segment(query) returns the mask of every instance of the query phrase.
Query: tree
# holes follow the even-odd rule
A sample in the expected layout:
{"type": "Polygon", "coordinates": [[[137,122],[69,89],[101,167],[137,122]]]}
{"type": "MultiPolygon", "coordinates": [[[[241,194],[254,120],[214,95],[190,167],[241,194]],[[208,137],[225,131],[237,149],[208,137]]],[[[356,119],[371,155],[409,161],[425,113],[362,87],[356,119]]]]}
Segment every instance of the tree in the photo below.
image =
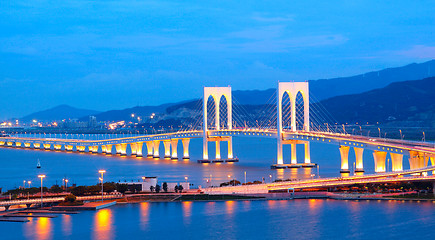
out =
{"type": "Polygon", "coordinates": [[[76,196],[72,194],[68,194],[70,195],[65,196],[65,200],[63,201],[67,202],[70,202],[71,203],[76,201],[76,196]]]}
{"type": "Polygon", "coordinates": [[[86,191],[86,187],[84,186],[78,186],[74,188],[71,191],[71,193],[75,195],[76,196],[81,196],[85,195],[86,191]]]}
{"type": "Polygon", "coordinates": [[[107,182],[103,184],[104,192],[108,192],[109,193],[113,192],[116,188],[115,184],[112,182],[107,182]]]}
{"type": "Polygon", "coordinates": [[[161,188],[160,185],[157,184],[155,188],[156,193],[159,193],[161,188]]]}
{"type": "Polygon", "coordinates": [[[154,186],[150,186],[150,191],[153,192],[155,187],[154,186]]]}
{"type": "Polygon", "coordinates": [[[181,193],[183,189],[184,189],[182,185],[180,184],[178,187],[179,192],[181,193]]]}
{"type": "Polygon", "coordinates": [[[52,193],[59,193],[63,192],[63,189],[57,185],[54,185],[48,190],[52,193]]]}
{"type": "Polygon", "coordinates": [[[168,186],[166,182],[165,181],[162,185],[163,190],[164,192],[168,192],[168,186]]]}
{"type": "Polygon", "coordinates": [[[174,188],[174,189],[177,194],[178,190],[178,186],[177,184],[174,188]]]}
{"type": "Polygon", "coordinates": [[[128,188],[127,184],[120,184],[118,183],[114,186],[116,186],[116,190],[121,193],[124,194],[128,189],[128,188]]]}

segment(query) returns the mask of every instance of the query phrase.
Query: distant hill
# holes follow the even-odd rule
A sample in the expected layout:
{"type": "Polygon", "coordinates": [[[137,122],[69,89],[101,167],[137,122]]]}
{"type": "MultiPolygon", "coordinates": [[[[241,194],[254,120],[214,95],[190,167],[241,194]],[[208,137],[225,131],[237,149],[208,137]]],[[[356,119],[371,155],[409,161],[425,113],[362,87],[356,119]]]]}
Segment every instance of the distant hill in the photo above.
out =
{"type": "Polygon", "coordinates": [[[423,122],[425,126],[435,126],[435,76],[421,80],[408,81],[392,83],[383,88],[373,90],[358,94],[347,95],[334,97],[320,102],[334,118],[342,123],[368,122],[371,123],[377,122],[381,123],[411,121],[414,123],[423,122]]]}
{"type": "Polygon", "coordinates": [[[85,109],[81,109],[77,108],[67,105],[61,105],[45,110],[33,113],[29,115],[25,116],[20,119],[20,121],[27,122],[29,122],[35,119],[39,121],[50,121],[67,119],[80,118],[84,116],[93,115],[99,113],[98,111],[85,109]]]}
{"type": "MultiPolygon", "coordinates": [[[[309,80],[310,95],[315,97],[310,100],[315,99],[319,101],[327,99],[332,97],[344,95],[360,93],[371,90],[384,87],[391,83],[396,82],[412,80],[417,80],[429,77],[435,76],[435,60],[431,60],[423,63],[413,63],[405,66],[370,72],[354,76],[327,79],[309,80]]],[[[267,103],[271,96],[275,95],[276,89],[272,88],[273,89],[259,90],[233,91],[233,97],[241,104],[250,104],[254,105],[267,103]]]]}
{"type": "Polygon", "coordinates": [[[413,63],[402,67],[390,68],[349,77],[314,80],[309,81],[310,85],[310,92],[319,100],[323,100],[331,97],[350,94],[360,93],[374,89],[384,87],[391,83],[395,82],[411,80],[416,80],[435,76],[435,60],[431,60],[423,63],[413,63]]]}
{"type": "MultiPolygon", "coordinates": [[[[174,103],[167,103],[169,104],[164,104],[157,106],[138,106],[130,108],[128,108],[120,110],[112,110],[104,112],[94,115],[97,119],[97,121],[114,121],[131,120],[131,115],[134,114],[137,116],[145,117],[143,116],[149,116],[153,113],[161,113],[165,112],[167,108],[174,105],[174,103]]],[[[79,120],[83,121],[87,121],[89,117],[84,117],[79,120]]],[[[185,102],[183,102],[178,103],[181,104],[185,102]]]]}

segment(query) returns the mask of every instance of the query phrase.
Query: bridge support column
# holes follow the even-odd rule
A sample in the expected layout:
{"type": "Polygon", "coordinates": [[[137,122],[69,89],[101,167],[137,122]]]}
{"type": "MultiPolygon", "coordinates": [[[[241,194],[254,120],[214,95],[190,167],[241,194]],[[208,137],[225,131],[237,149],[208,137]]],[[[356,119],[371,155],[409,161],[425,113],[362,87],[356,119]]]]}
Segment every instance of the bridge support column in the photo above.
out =
{"type": "Polygon", "coordinates": [[[155,158],[160,158],[159,154],[159,150],[160,140],[154,140],[153,143],[153,147],[154,151],[153,156],[155,158]]]}
{"type": "Polygon", "coordinates": [[[305,152],[305,161],[303,162],[307,163],[311,163],[310,156],[310,144],[309,142],[305,142],[304,144],[305,152]]]}
{"type": "Polygon", "coordinates": [[[131,156],[137,156],[137,143],[130,143],[131,152],[131,156]]]}
{"type": "Polygon", "coordinates": [[[147,142],[146,141],[147,151],[147,155],[148,157],[152,157],[154,153],[154,143],[151,141],[147,142]]]}
{"type": "Polygon", "coordinates": [[[292,143],[291,146],[291,164],[297,164],[296,151],[296,143],[292,143]]]}
{"type": "Polygon", "coordinates": [[[84,146],[76,146],[76,149],[80,152],[85,152],[86,147],[84,146]]]}
{"type": "Polygon", "coordinates": [[[119,154],[120,156],[121,152],[121,144],[115,144],[116,153],[114,154],[119,154]]]}
{"type": "Polygon", "coordinates": [[[30,148],[31,146],[31,144],[29,143],[24,143],[24,145],[26,148],[30,148]]]}
{"type": "Polygon", "coordinates": [[[44,150],[51,150],[51,144],[43,144],[44,150]]]}
{"type": "Polygon", "coordinates": [[[73,146],[71,145],[65,145],[65,150],[68,151],[73,151],[73,146]]]}
{"type": "Polygon", "coordinates": [[[174,159],[178,159],[177,148],[178,143],[178,139],[172,139],[171,142],[171,147],[172,151],[171,158],[174,159]]]}
{"type": "Polygon", "coordinates": [[[39,143],[33,143],[34,150],[35,149],[39,149],[41,146],[41,144],[39,143]]]}
{"type": "Polygon", "coordinates": [[[402,171],[403,169],[403,155],[401,154],[394,153],[390,153],[391,158],[392,162],[392,171],[402,171]]]}
{"type": "Polygon", "coordinates": [[[106,152],[104,153],[108,154],[112,154],[112,145],[106,145],[106,152]]]}
{"type": "Polygon", "coordinates": [[[120,151],[121,149],[121,154],[122,156],[126,156],[127,155],[126,151],[127,147],[127,143],[123,143],[122,142],[121,147],[120,151]]]}
{"type": "Polygon", "coordinates": [[[21,145],[21,142],[16,142],[15,145],[17,147],[21,147],[22,143],[21,145]]]}
{"type": "Polygon", "coordinates": [[[13,142],[7,142],[7,146],[10,147],[14,146],[13,145],[13,142]]]}
{"type": "Polygon", "coordinates": [[[189,156],[189,147],[190,139],[188,138],[184,138],[186,139],[182,139],[183,151],[183,159],[187,159],[191,158],[189,156]]]}
{"type": "Polygon", "coordinates": [[[387,152],[379,151],[375,150],[373,153],[375,164],[375,172],[379,173],[380,172],[386,172],[386,158],[387,152]]]}
{"type": "Polygon", "coordinates": [[[425,167],[425,159],[423,154],[415,151],[409,151],[410,155],[409,159],[410,169],[416,169],[425,167]]]}
{"type": "Polygon", "coordinates": [[[99,146],[93,146],[92,153],[98,154],[98,150],[99,146]]]}
{"type": "Polygon", "coordinates": [[[5,144],[5,142],[4,141],[0,141],[0,146],[4,146],[5,144]]]}
{"type": "Polygon", "coordinates": [[[340,172],[343,173],[348,173],[350,172],[349,169],[348,155],[350,147],[348,146],[341,146],[339,147],[341,158],[341,168],[340,172]]]}
{"type": "MultiPolygon", "coordinates": [[[[203,141],[203,160],[208,160],[208,145],[207,136],[204,136],[203,141]]],[[[207,133],[208,132],[204,131],[204,135],[207,135],[207,133]]],[[[206,117],[205,118],[206,120],[206,117]]]]}
{"type": "Polygon", "coordinates": [[[362,148],[354,147],[355,155],[356,159],[355,168],[355,172],[364,172],[363,163],[363,153],[364,149],[362,148]]]}
{"type": "MultiPolygon", "coordinates": [[[[282,138],[279,136],[278,135],[277,142],[277,165],[282,165],[283,163],[283,149],[282,138]]],[[[282,134],[277,134],[280,135],[282,134]]]]}
{"type": "Polygon", "coordinates": [[[216,157],[214,157],[218,160],[222,159],[221,158],[220,147],[220,140],[216,140],[215,142],[216,150],[216,157]]]}
{"type": "Polygon", "coordinates": [[[61,151],[62,145],[58,144],[55,144],[54,146],[54,150],[59,151],[61,151]]]}
{"type": "Polygon", "coordinates": [[[170,145],[171,147],[171,141],[165,141],[163,142],[164,146],[164,158],[171,158],[171,150],[170,145]]]}
{"type": "Polygon", "coordinates": [[[136,145],[136,156],[138,157],[142,157],[143,155],[142,149],[143,147],[143,142],[137,142],[136,145]]]}
{"type": "Polygon", "coordinates": [[[232,137],[228,137],[228,159],[232,159],[234,158],[233,151],[232,137]]]}

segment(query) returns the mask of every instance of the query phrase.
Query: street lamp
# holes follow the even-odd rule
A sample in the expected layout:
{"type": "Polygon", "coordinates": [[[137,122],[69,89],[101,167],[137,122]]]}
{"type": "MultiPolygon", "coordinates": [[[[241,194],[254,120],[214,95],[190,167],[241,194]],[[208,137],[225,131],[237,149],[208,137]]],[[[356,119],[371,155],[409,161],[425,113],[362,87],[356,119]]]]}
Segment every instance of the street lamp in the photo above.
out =
{"type": "Polygon", "coordinates": [[[101,175],[101,177],[99,178],[101,182],[102,196],[102,203],[103,201],[104,194],[103,187],[103,176],[106,171],[104,170],[99,170],[99,172],[101,175]]]}
{"type": "Polygon", "coordinates": [[[187,191],[188,183],[187,182],[188,178],[189,177],[185,176],[186,185],[186,189],[187,191]]]}
{"type": "Polygon", "coordinates": [[[142,177],[143,183],[145,181],[145,177],[142,177]]]}
{"type": "Polygon", "coordinates": [[[67,190],[68,189],[67,185],[68,183],[68,179],[65,179],[65,189],[67,190]]]}
{"type": "Polygon", "coordinates": [[[30,189],[30,187],[31,181],[28,181],[28,185],[30,189]]]}
{"type": "Polygon", "coordinates": [[[45,176],[47,175],[38,175],[39,178],[41,178],[41,209],[43,206],[43,178],[47,177],[45,176]]]}
{"type": "Polygon", "coordinates": [[[272,175],[269,175],[270,179],[271,184],[272,182],[272,175]]]}
{"type": "Polygon", "coordinates": [[[247,175],[245,170],[244,174],[245,186],[247,181],[246,179],[246,175],[247,175]]]}
{"type": "Polygon", "coordinates": [[[379,138],[381,138],[381,132],[380,128],[378,128],[379,134],[379,138]]]}

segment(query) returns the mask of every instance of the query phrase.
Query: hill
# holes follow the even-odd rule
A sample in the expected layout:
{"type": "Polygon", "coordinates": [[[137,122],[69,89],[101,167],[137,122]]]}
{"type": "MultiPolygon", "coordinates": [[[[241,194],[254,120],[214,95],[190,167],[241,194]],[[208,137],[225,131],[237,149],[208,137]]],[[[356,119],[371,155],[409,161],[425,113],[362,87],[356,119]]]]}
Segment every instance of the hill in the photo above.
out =
{"type": "Polygon", "coordinates": [[[51,121],[67,119],[80,118],[84,116],[93,115],[99,113],[98,111],[85,109],[81,109],[77,108],[67,105],[61,105],[45,110],[33,113],[29,115],[25,116],[20,119],[20,121],[27,122],[29,122],[35,119],[39,121],[51,121]]]}

